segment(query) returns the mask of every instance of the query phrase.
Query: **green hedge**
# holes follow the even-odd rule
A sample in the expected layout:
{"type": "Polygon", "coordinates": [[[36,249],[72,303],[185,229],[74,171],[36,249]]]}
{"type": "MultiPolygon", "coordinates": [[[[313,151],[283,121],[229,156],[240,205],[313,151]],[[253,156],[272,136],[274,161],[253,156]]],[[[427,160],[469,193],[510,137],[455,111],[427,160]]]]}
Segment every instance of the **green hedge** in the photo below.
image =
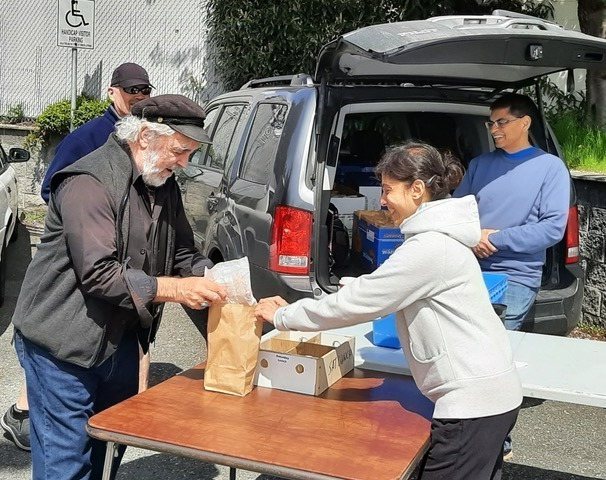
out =
{"type": "Polygon", "coordinates": [[[460,13],[473,14],[489,14],[493,9],[500,8],[518,11],[544,17],[550,16],[553,11],[552,2],[537,0],[517,0],[481,2],[474,0],[448,0],[437,2],[425,0],[253,0],[208,0],[209,34],[214,51],[212,59],[224,84],[229,90],[236,89],[252,78],[299,73],[314,73],[316,57],[321,47],[339,35],[370,24],[427,18],[431,16],[460,13]]]}
{"type": "MultiPolygon", "coordinates": [[[[25,142],[26,148],[33,149],[39,148],[48,143],[49,139],[54,135],[65,135],[69,133],[71,120],[71,101],[68,99],[63,99],[47,106],[36,118],[34,123],[39,129],[31,133],[26,137],[25,142]]],[[[98,100],[86,95],[80,95],[76,101],[76,109],[74,113],[74,129],[89,120],[102,114],[106,110],[110,103],[110,99],[98,100]]]]}

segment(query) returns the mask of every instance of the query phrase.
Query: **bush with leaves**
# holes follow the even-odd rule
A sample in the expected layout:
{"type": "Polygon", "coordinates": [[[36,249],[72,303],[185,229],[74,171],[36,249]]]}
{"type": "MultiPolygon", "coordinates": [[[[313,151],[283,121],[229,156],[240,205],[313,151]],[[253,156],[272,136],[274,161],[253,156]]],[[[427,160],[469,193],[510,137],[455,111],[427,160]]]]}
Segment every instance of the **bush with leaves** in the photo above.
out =
{"type": "Polygon", "coordinates": [[[439,2],[430,2],[426,0],[334,0],[291,0],[287,2],[280,0],[207,0],[211,43],[214,50],[213,60],[226,88],[237,89],[249,79],[303,72],[313,74],[317,55],[321,47],[339,35],[370,24],[427,18],[431,16],[460,13],[471,14],[487,14],[497,8],[508,9],[543,17],[552,16],[553,10],[552,2],[539,0],[446,0],[439,2]]]}
{"type": "MultiPolygon", "coordinates": [[[[47,106],[36,118],[34,123],[39,129],[32,132],[25,138],[25,148],[32,149],[37,149],[48,143],[50,138],[55,135],[65,135],[70,132],[71,116],[71,101],[67,99],[63,99],[47,106]]],[[[91,119],[100,115],[106,110],[110,103],[109,99],[103,100],[99,100],[83,94],[76,98],[76,108],[74,112],[74,129],[91,119]]]]}
{"type": "Polygon", "coordinates": [[[22,103],[21,103],[14,106],[10,107],[5,115],[0,115],[0,123],[11,124],[16,124],[21,123],[27,120],[24,114],[24,109],[22,103]]]}

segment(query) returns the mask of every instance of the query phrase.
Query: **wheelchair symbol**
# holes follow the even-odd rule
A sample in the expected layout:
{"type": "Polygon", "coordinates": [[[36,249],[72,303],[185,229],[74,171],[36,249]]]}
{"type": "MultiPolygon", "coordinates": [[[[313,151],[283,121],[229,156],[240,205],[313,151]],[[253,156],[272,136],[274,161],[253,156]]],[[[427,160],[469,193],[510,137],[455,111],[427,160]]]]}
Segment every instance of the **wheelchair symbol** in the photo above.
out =
{"type": "Polygon", "coordinates": [[[78,4],[78,0],[71,0],[71,8],[66,14],[66,20],[67,24],[74,28],[82,26],[86,26],[90,24],[84,19],[84,17],[77,8],[78,4]]]}

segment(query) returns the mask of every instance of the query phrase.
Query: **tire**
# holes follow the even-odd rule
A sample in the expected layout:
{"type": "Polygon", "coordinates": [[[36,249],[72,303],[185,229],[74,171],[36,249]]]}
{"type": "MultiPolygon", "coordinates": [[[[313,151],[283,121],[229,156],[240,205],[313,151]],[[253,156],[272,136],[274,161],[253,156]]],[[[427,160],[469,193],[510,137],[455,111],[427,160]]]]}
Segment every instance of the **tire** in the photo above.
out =
{"type": "Polygon", "coordinates": [[[6,267],[7,263],[6,258],[6,249],[7,251],[6,245],[3,244],[0,259],[0,307],[3,305],[5,297],[6,272],[6,267]]]}
{"type": "Polygon", "coordinates": [[[9,240],[10,243],[15,242],[18,238],[18,234],[20,223],[17,219],[15,222],[15,223],[13,231],[9,240]]]}

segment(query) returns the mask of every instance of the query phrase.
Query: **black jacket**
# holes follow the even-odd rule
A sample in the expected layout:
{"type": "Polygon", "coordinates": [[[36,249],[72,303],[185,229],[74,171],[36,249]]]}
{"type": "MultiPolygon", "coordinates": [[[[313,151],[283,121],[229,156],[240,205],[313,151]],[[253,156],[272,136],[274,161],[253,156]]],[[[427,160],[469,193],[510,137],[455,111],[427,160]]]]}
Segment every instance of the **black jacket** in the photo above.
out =
{"type": "MultiPolygon", "coordinates": [[[[51,184],[51,199],[47,215],[44,234],[26,274],[13,318],[13,323],[25,338],[46,349],[58,359],[86,367],[100,364],[115,351],[126,329],[136,328],[144,351],[153,339],[159,325],[162,305],[151,303],[156,285],[153,275],[203,275],[205,266],[212,266],[211,262],[203,258],[194,247],[192,230],[180,216],[183,208],[179,188],[172,177],[160,188],[165,201],[157,229],[166,250],[161,257],[166,261],[153,272],[145,271],[144,262],[134,255],[127,257],[129,242],[133,228],[140,228],[138,224],[132,225],[129,213],[133,179],[133,167],[128,147],[120,144],[112,135],[102,147],[54,175],[51,184]],[[110,200],[115,236],[115,250],[112,244],[112,254],[101,267],[107,268],[113,286],[104,291],[102,286],[94,285],[95,294],[76,273],[72,256],[82,252],[71,252],[68,247],[62,221],[62,211],[73,206],[58,204],[56,193],[75,175],[90,175],[103,185],[110,200]],[[115,294],[116,284],[120,289],[119,296],[115,294]]],[[[132,245],[130,251],[140,247],[132,245]]],[[[83,221],[88,220],[83,212],[83,221]]]]}

